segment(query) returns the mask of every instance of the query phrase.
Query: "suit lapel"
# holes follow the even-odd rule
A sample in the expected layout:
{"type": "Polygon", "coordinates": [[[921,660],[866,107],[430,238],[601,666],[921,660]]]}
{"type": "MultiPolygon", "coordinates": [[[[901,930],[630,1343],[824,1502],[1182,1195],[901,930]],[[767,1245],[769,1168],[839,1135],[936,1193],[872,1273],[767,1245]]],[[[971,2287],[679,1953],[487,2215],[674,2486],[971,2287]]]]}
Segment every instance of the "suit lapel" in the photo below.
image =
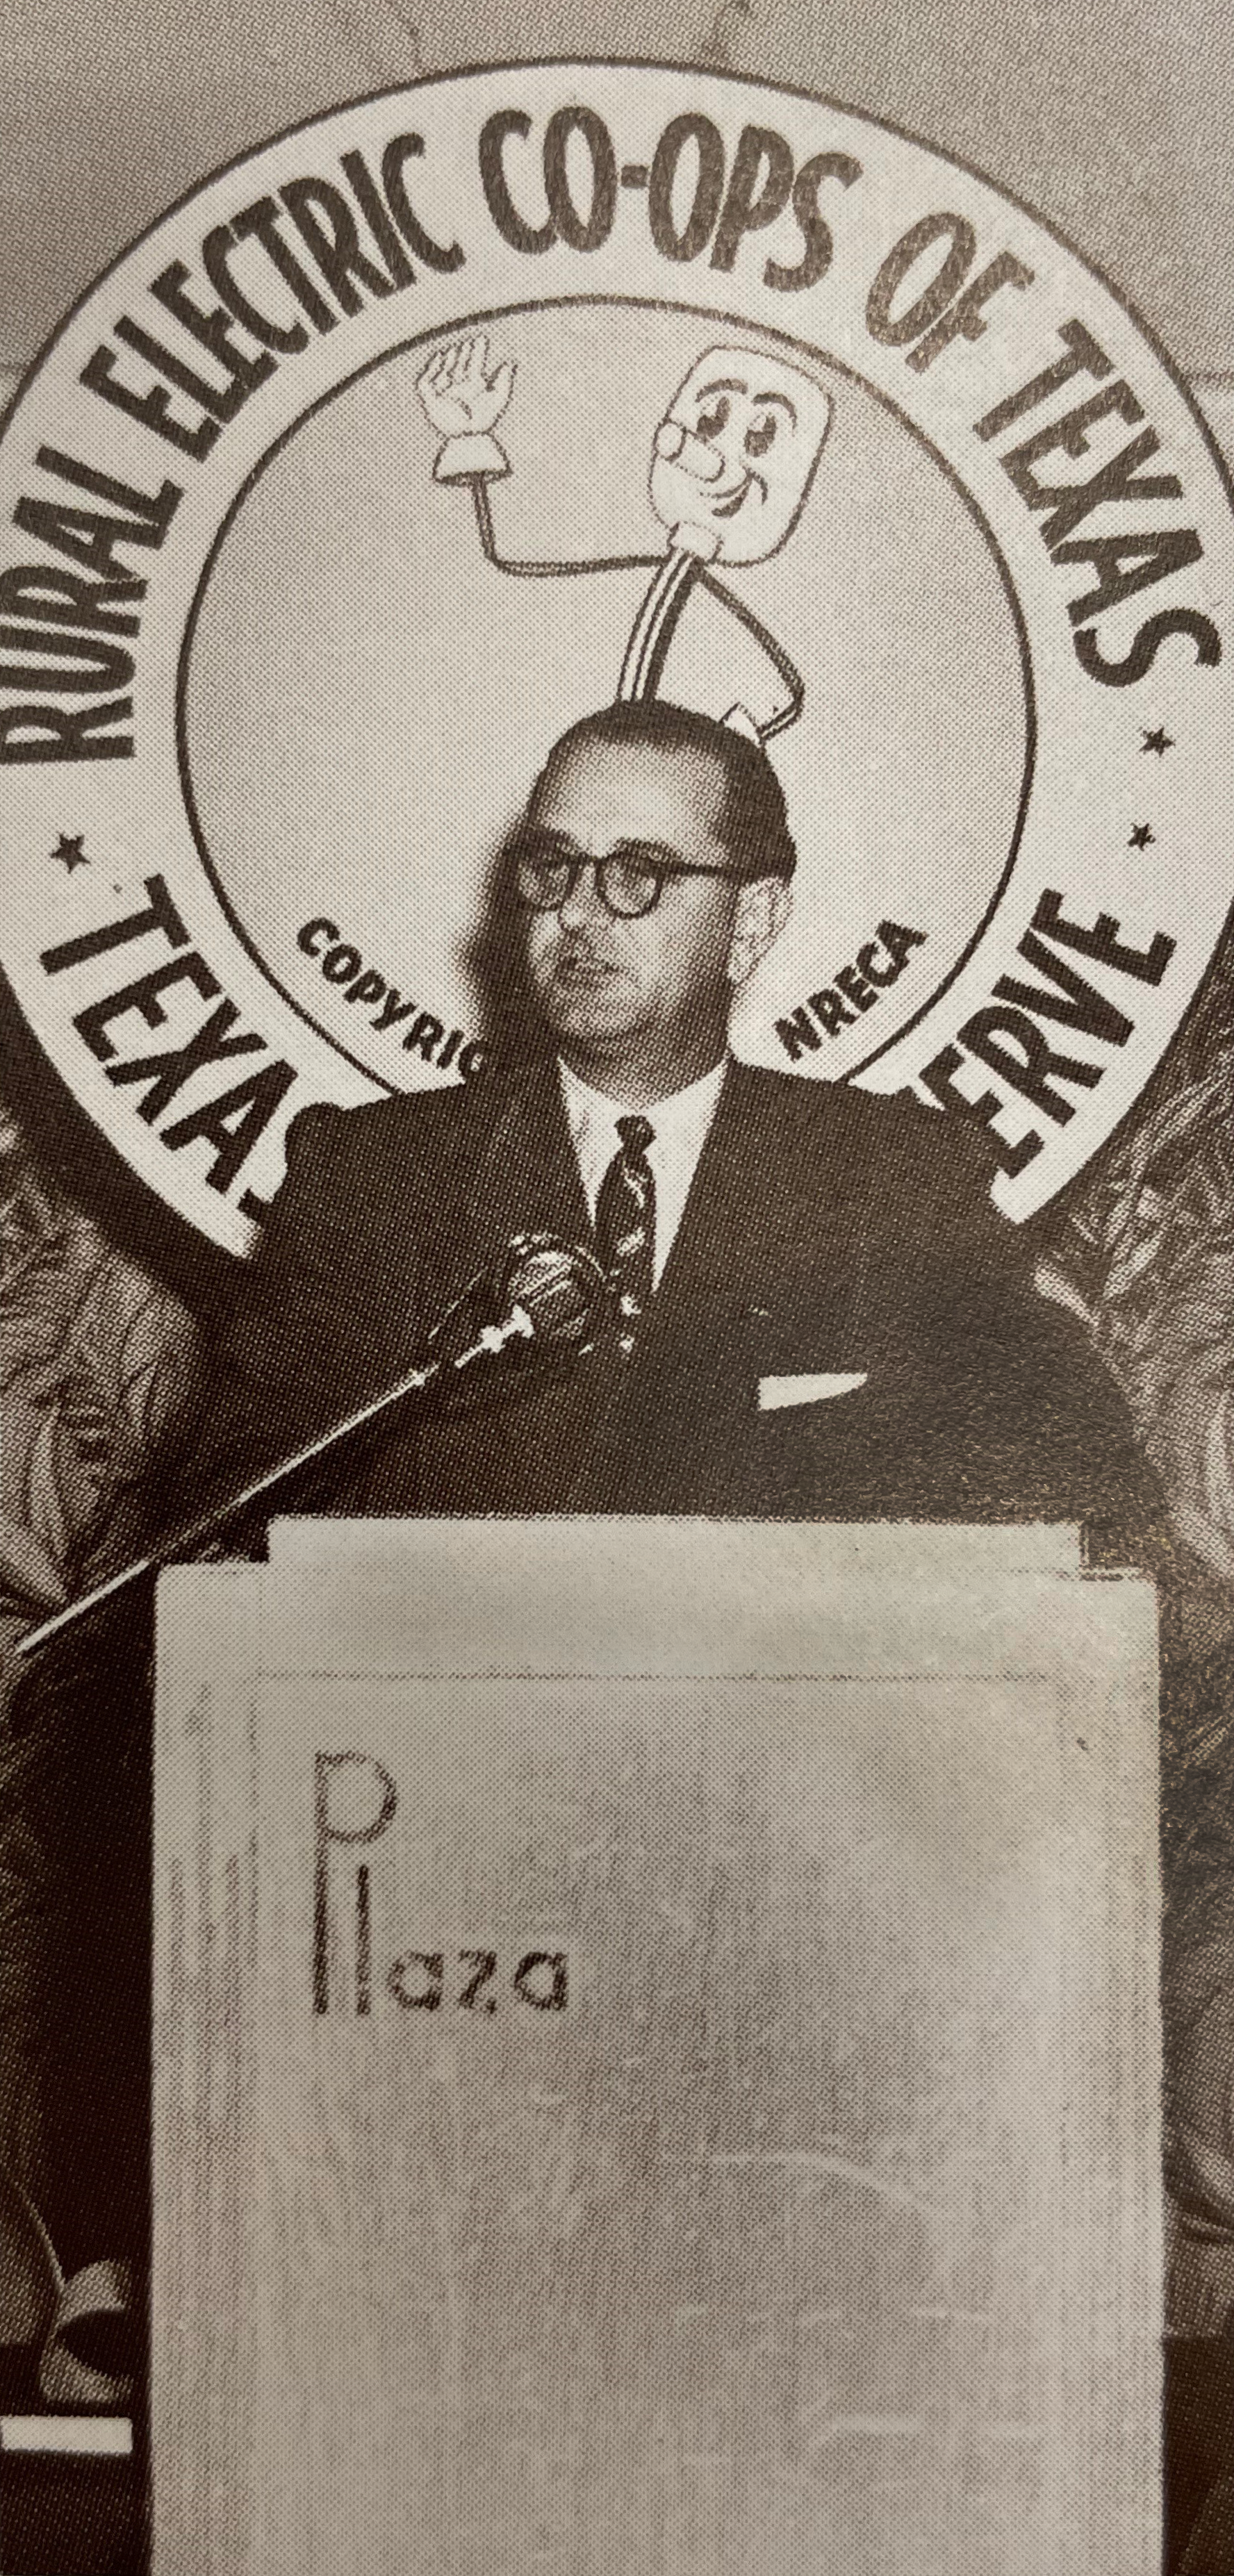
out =
{"type": "Polygon", "coordinates": [[[660,1339],[674,1339],[684,1321],[740,1315],[764,1284],[769,1247],[781,1230],[781,1209],[796,1221],[800,1213],[800,1177],[787,1169],[784,1139],[767,1090],[757,1071],[735,1062],[729,1067],[713,1123],[705,1141],[677,1234],[648,1318],[642,1346],[650,1359],[660,1339]]]}
{"type": "Polygon", "coordinates": [[[568,1127],[555,1062],[526,1067],[512,1076],[473,1173],[467,1191],[466,1226],[473,1258],[490,1258],[517,1234],[548,1230],[571,1244],[590,1244],[592,1231],[576,1157],[568,1127]]]}
{"type": "Polygon", "coordinates": [[[758,1105],[745,1068],[735,1063],[728,1068],[713,1122],[706,1136],[679,1225],[648,1320],[669,1328],[679,1311],[695,1309],[725,1294],[725,1275],[731,1262],[740,1259],[751,1227],[751,1203],[759,1184],[758,1105]]]}

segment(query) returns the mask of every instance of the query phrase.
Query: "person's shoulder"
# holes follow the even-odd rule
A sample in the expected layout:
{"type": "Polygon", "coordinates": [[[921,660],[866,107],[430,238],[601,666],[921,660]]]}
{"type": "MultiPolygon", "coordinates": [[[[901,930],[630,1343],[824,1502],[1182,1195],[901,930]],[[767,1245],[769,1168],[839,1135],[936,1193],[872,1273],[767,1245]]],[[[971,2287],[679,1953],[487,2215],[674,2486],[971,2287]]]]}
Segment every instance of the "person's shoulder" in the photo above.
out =
{"type": "Polygon", "coordinates": [[[813,1080],[760,1067],[740,1066],[737,1080],[749,1113],[787,1144],[868,1177],[871,1156],[887,1180],[911,1173],[916,1195],[964,1200],[976,1192],[986,1197],[997,1166],[985,1136],[974,1123],[927,1106],[908,1090],[883,1095],[848,1083],[813,1080]]]}
{"type": "Polygon", "coordinates": [[[460,1153],[472,1137],[482,1142],[509,1093],[506,1078],[496,1073],[473,1081],[418,1093],[391,1095],[356,1105],[314,1104],[301,1111],[288,1128],[286,1143],[288,1173],[294,1176],[324,1170],[359,1175],[391,1166],[423,1166],[460,1153]]]}
{"type": "Polygon", "coordinates": [[[751,1157],[776,1177],[770,1185],[797,1203],[828,1207],[834,1222],[856,1227],[867,1246],[898,1266],[957,1267],[1013,1277],[1024,1271],[1027,1256],[1017,1228],[998,1210],[991,1193],[998,1166],[982,1127],[926,1105],[910,1092],[880,1094],[845,1083],[806,1080],[769,1070],[742,1068],[742,1089],[749,1107],[751,1157]]]}

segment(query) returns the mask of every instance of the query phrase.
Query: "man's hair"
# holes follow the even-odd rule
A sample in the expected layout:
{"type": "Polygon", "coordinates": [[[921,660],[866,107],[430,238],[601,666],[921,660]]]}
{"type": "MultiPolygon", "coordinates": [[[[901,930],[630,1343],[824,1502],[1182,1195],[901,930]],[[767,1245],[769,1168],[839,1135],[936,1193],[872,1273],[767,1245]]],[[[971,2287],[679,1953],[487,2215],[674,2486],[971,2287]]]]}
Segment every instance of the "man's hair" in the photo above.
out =
{"type": "Polygon", "coordinates": [[[549,754],[532,796],[565,752],[577,744],[594,742],[620,748],[626,745],[703,754],[715,761],[723,773],[725,794],[719,829],[724,846],[743,875],[752,879],[771,875],[790,880],[798,859],[781,783],[763,748],[742,731],[697,712],[658,699],[614,704],[583,717],[560,736],[549,754]]]}

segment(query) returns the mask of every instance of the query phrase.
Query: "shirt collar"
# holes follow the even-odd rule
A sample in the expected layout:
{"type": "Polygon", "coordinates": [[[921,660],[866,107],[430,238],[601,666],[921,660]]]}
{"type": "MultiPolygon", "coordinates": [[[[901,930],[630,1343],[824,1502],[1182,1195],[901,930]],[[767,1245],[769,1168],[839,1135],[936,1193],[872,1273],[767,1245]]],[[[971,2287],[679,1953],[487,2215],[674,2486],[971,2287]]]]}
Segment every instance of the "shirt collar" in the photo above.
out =
{"type": "MultiPolygon", "coordinates": [[[[673,1151],[702,1141],[713,1119],[728,1066],[727,1055],[706,1074],[650,1106],[645,1112],[654,1130],[655,1142],[673,1151]]],[[[557,1062],[567,1120],[576,1149],[598,1132],[611,1136],[616,1144],[616,1121],[626,1113],[624,1105],[586,1083],[563,1059],[557,1062]]]]}

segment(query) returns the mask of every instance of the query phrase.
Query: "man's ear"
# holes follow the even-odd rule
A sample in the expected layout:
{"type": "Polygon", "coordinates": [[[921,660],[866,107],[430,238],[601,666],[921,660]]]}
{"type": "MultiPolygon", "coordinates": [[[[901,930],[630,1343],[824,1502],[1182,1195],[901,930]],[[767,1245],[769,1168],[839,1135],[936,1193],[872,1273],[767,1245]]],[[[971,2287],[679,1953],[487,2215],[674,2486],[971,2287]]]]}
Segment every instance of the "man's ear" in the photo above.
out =
{"type": "Polygon", "coordinates": [[[742,885],[738,895],[727,965],[728,980],[738,990],[748,981],[784,926],[791,908],[791,890],[785,878],[770,874],[742,885]]]}

